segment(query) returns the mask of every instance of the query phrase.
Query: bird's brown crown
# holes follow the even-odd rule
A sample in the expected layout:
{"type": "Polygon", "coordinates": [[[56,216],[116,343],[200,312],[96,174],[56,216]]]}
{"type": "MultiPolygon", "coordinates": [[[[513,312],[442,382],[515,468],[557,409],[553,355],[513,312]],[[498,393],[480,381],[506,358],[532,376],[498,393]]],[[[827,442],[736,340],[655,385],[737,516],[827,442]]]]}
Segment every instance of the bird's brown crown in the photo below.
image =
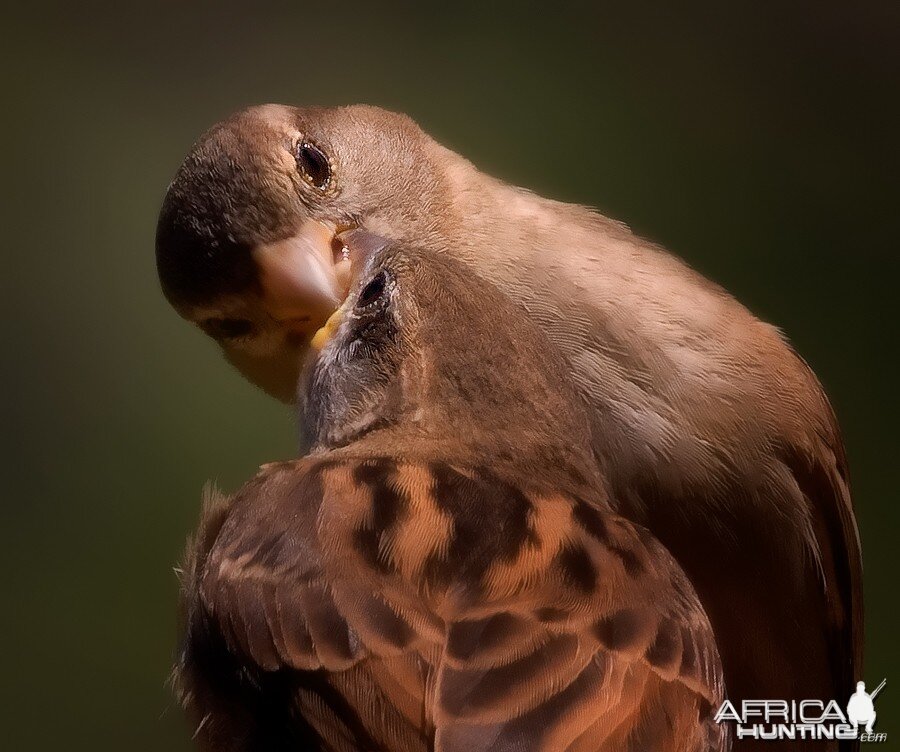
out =
{"type": "Polygon", "coordinates": [[[433,235],[436,218],[447,216],[448,190],[436,146],[409,118],[373,107],[306,108],[266,105],[243,110],[210,129],[192,148],[169,187],[159,217],[156,240],[157,267],[164,294],[180,314],[218,341],[228,359],[255,383],[282,400],[292,399],[302,357],[310,337],[345,297],[348,283],[339,236],[346,229],[363,226],[393,238],[422,242],[433,235]]]}
{"type": "MultiPolygon", "coordinates": [[[[460,262],[445,254],[434,256],[403,245],[384,244],[366,263],[340,313],[340,324],[331,324],[332,336],[309,363],[301,391],[303,415],[308,429],[322,449],[363,441],[370,432],[391,430],[395,444],[412,454],[425,445],[433,453],[435,441],[462,457],[503,458],[513,464],[534,462],[538,455],[581,469],[591,466],[589,426],[561,357],[541,331],[529,320],[524,309],[460,262]]],[[[349,237],[351,248],[359,238],[349,237]]]]}
{"type": "Polygon", "coordinates": [[[373,212],[389,199],[395,201],[407,192],[421,203],[429,188],[429,159],[422,159],[422,145],[429,140],[408,117],[374,107],[298,108],[279,105],[263,105],[242,110],[211,128],[193,146],[168,189],[159,217],[156,246],[158,268],[164,291],[176,306],[202,301],[239,290],[250,283],[247,271],[250,249],[290,237],[310,217],[345,227],[354,224],[359,216],[373,212]]]}

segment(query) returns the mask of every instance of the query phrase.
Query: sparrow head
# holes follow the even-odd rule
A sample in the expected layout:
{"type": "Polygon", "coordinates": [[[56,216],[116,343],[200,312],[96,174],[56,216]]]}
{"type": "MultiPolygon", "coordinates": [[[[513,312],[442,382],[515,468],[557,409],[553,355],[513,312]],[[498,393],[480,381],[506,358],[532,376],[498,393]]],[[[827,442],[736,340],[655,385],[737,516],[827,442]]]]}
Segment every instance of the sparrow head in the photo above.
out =
{"type": "Polygon", "coordinates": [[[590,428],[561,357],[521,306],[449,254],[431,254],[405,244],[393,244],[358,229],[346,234],[347,245],[359,272],[344,303],[313,338],[311,352],[300,386],[301,420],[318,449],[332,449],[355,442],[370,434],[389,432],[390,446],[414,448],[451,445],[466,449],[466,457],[505,456],[526,460],[553,450],[561,457],[590,451],[590,428]]]}
{"type": "Polygon", "coordinates": [[[345,230],[363,225],[396,238],[426,238],[434,232],[434,206],[446,206],[445,187],[435,163],[433,144],[409,118],[372,107],[306,108],[267,105],[244,110],[212,128],[192,148],[168,189],[159,217],[156,239],[157,268],[165,296],[182,316],[196,324],[220,344],[227,358],[252,381],[285,402],[293,398],[302,361],[310,337],[346,297],[350,283],[349,260],[340,236],[345,230]]]}

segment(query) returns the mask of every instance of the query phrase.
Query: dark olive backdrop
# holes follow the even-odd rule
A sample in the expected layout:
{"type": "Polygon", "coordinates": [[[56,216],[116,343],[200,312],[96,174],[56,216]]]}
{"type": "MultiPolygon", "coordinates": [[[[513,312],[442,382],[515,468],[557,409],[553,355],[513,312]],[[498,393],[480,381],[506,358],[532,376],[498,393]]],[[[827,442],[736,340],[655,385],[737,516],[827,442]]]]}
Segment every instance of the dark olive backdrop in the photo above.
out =
{"type": "Polygon", "coordinates": [[[200,487],[210,477],[231,489],[263,462],[291,456],[295,445],[291,414],[250,387],[225,365],[212,344],[173,315],[158,290],[152,253],[156,213],[168,182],[193,140],[214,121],[251,102],[372,103],[407,111],[433,134],[489,171],[554,197],[595,205],[680,254],[790,336],[823,379],[844,426],[864,547],[868,631],[866,679],[890,681],[879,703],[879,730],[900,736],[897,574],[896,308],[897,98],[900,81],[900,7],[896,3],[808,4],[709,3],[703,10],[627,3],[628,8],[561,7],[562,3],[471,10],[457,4],[445,12],[412,5],[391,14],[364,4],[326,12],[298,1],[288,5],[212,3],[71,4],[65,11],[33,3],[0,19],[2,67],[3,356],[3,614],[2,747],[8,749],[150,750],[186,750],[189,736],[165,684],[174,649],[176,581],[172,568],[197,514],[200,487]]]}

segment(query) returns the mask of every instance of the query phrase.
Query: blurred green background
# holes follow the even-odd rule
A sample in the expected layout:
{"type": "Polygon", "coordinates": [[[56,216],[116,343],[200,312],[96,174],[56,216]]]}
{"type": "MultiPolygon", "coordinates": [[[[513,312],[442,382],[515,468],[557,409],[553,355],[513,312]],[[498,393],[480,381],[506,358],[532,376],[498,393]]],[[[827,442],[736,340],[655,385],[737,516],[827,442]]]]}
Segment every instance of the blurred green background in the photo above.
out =
{"type": "Polygon", "coordinates": [[[868,635],[866,679],[890,681],[878,704],[879,730],[900,736],[897,596],[897,307],[898,91],[900,87],[900,4],[752,3],[577,5],[453,6],[445,11],[410,4],[389,12],[369,4],[308,5],[298,1],[288,5],[172,2],[6,7],[2,26],[3,259],[4,491],[2,501],[4,596],[0,746],[6,749],[187,750],[188,732],[166,686],[175,641],[176,561],[197,514],[200,486],[211,477],[231,489],[263,462],[291,456],[296,446],[291,414],[247,385],[222,362],[214,346],[170,311],[158,290],[152,253],[156,214],[167,184],[194,139],[214,121],[249,103],[371,103],[407,111],[434,135],[490,172],[556,197],[597,206],[675,251],[787,332],[827,386],[845,430],[865,557],[868,635]]]}

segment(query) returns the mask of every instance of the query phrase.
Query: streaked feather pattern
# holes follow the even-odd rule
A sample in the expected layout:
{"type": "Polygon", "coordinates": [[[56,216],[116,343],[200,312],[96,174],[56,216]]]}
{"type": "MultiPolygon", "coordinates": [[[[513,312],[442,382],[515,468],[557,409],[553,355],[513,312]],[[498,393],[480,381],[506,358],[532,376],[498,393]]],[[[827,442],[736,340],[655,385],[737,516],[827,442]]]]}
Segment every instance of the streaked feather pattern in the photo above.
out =
{"type": "Polygon", "coordinates": [[[486,469],[376,457],[325,457],[267,466],[231,500],[224,519],[221,502],[204,519],[189,558],[184,585],[187,627],[179,674],[183,698],[198,723],[201,748],[219,750],[284,749],[365,750],[716,750],[728,748],[723,728],[712,723],[712,712],[724,694],[719,658],[707,618],[680,568],[648,532],[613,514],[602,500],[536,491],[486,469]]]}

